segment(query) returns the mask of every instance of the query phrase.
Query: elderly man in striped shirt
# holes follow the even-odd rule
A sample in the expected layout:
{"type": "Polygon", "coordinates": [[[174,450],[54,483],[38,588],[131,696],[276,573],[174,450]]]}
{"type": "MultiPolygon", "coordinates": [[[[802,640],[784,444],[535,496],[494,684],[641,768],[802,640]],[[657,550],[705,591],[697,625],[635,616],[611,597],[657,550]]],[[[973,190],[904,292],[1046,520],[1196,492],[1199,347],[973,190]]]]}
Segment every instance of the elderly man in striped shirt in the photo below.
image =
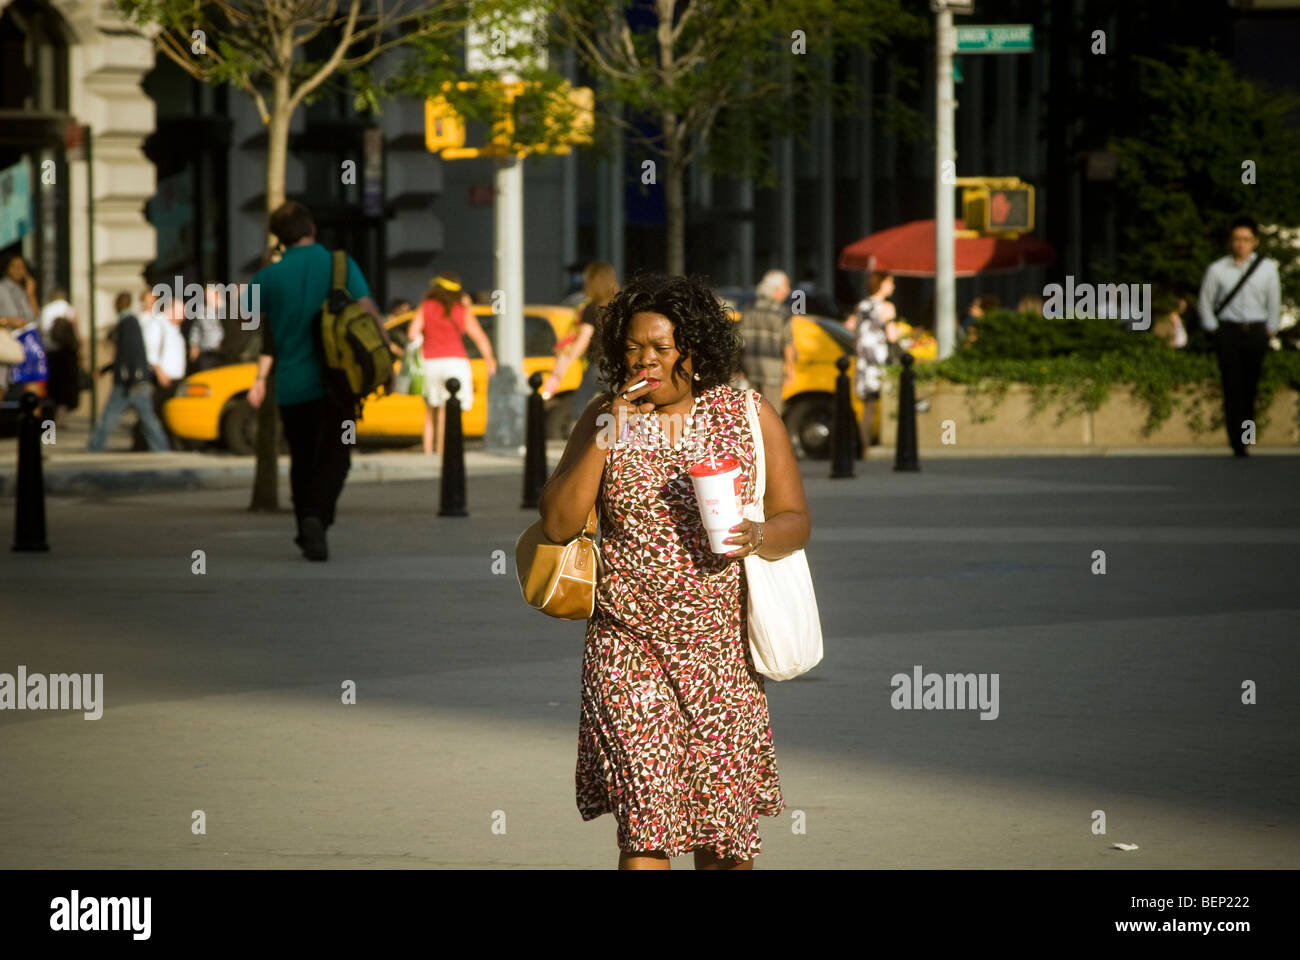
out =
{"type": "Polygon", "coordinates": [[[1276,262],[1255,252],[1258,245],[1258,224],[1247,216],[1233,221],[1230,233],[1231,254],[1213,262],[1207,269],[1200,289],[1199,310],[1203,326],[1213,334],[1222,379],[1226,429],[1236,457],[1248,456],[1244,435],[1254,435],[1256,393],[1264,356],[1269,348],[1270,337],[1278,333],[1280,326],[1280,280],[1276,262]]]}
{"type": "Polygon", "coordinates": [[[743,343],[739,359],[741,371],[750,387],[760,390],[765,398],[780,413],[783,409],[782,395],[785,382],[793,377],[795,359],[792,318],[784,303],[792,291],[788,275],[779,270],[769,270],[760,281],[755,302],[741,313],[739,325],[743,343]]]}

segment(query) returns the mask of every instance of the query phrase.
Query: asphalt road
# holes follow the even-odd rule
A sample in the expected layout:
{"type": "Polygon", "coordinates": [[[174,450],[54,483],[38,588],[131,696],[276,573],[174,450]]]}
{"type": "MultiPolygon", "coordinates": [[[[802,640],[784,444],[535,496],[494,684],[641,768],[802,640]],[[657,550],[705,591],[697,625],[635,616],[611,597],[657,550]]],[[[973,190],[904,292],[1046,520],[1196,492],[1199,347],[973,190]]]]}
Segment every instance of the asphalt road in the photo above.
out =
{"type": "MultiPolygon", "coordinates": [[[[859,463],[855,480],[829,481],[824,463],[802,465],[815,521],[809,555],[822,612],[826,658],[810,675],[767,687],[787,811],[759,821],[764,845],[757,867],[1300,867],[1299,632],[1300,458],[1138,458],[930,460],[919,474],[895,474],[886,462],[859,463]],[[893,710],[891,676],[923,671],[998,674],[998,718],[967,710],[893,710]],[[1257,705],[1242,704],[1243,682],[1257,683],[1257,705]],[[1106,575],[1092,574],[1094,550],[1105,550],[1106,575]],[[1094,811],[1104,811],[1106,834],[1093,833],[1094,811]]],[[[470,518],[438,518],[435,482],[359,484],[345,491],[327,565],[304,562],[290,541],[291,515],[249,515],[239,489],[48,501],[50,553],[0,555],[0,673],[103,673],[104,711],[97,721],[71,711],[0,711],[0,867],[612,867],[617,858],[612,817],[583,824],[573,800],[582,623],[547,619],[522,603],[513,572],[493,573],[493,550],[512,558],[514,538],[534,515],[520,509],[517,476],[471,477],[470,518]],[[340,703],[344,682],[356,682],[356,705],[340,703]],[[206,573],[193,574],[193,550],[205,550],[206,573]],[[201,809],[207,833],[191,832],[201,809]]],[[[10,539],[14,501],[0,499],[0,537],[10,539]]]]}

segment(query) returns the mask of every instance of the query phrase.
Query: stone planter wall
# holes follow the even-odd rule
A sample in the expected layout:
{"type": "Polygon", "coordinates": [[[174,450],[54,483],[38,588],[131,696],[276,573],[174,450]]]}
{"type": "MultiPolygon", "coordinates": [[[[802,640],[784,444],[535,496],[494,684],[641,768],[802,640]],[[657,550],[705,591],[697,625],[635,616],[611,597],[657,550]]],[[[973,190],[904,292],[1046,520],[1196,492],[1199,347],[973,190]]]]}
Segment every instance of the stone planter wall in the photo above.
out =
{"type": "MultiPolygon", "coordinates": [[[[948,447],[942,441],[945,419],[954,421],[956,446],[976,448],[1017,447],[1202,447],[1216,450],[1227,446],[1227,436],[1222,426],[1210,432],[1195,433],[1187,424],[1187,395],[1176,395],[1174,413],[1147,437],[1140,432],[1146,417],[1145,407],[1115,386],[1106,401],[1095,413],[1075,413],[1062,418],[1059,404],[1050,404],[1034,415],[1031,386],[1010,383],[999,404],[983,392],[972,397],[965,385],[939,381],[917,384],[917,402],[928,401],[928,411],[917,410],[918,449],[948,447]],[[978,423],[977,418],[991,412],[993,419],[978,423]]],[[[1268,410],[1258,413],[1269,422],[1257,431],[1256,444],[1261,447],[1300,447],[1300,430],[1295,423],[1300,397],[1293,389],[1279,389],[1268,410]]],[[[880,430],[882,444],[891,447],[896,443],[898,402],[896,385],[886,382],[880,430]]],[[[1201,415],[1205,423],[1212,422],[1219,400],[1211,404],[1201,403],[1201,415]]]]}

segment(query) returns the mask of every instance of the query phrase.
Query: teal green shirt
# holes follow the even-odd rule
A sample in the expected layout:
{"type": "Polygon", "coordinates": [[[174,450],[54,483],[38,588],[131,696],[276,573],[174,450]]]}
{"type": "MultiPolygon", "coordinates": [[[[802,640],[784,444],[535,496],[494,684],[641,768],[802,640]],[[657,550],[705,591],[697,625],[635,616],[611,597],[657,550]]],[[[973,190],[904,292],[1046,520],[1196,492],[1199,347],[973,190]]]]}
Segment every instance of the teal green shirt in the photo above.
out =
{"type": "MultiPolygon", "coordinates": [[[[313,318],[330,292],[332,277],[332,252],[319,243],[287,248],[279,261],[269,265],[254,275],[251,282],[258,285],[264,337],[263,353],[273,354],[276,403],[281,406],[311,401],[324,395],[321,362],[317,353],[313,318]]],[[[346,289],[354,301],[370,296],[370,290],[356,262],[347,255],[346,289]]]]}

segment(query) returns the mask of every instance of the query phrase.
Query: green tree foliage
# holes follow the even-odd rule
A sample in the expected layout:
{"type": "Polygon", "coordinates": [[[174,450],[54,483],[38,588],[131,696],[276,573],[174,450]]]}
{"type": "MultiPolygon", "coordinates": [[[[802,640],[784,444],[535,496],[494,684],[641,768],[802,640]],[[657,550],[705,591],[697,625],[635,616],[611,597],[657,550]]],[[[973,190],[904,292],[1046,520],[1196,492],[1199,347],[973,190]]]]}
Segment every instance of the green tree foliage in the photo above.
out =
{"type": "MultiPolygon", "coordinates": [[[[1247,214],[1269,228],[1300,226],[1300,134],[1290,123],[1300,108],[1300,98],[1269,90],[1237,73],[1229,61],[1212,52],[1178,48],[1172,64],[1142,57],[1144,80],[1136,95],[1142,98],[1145,121],[1139,133],[1113,140],[1109,148],[1118,155],[1117,195],[1124,240],[1118,264],[1122,275],[1188,294],[1192,306],[1208,263],[1227,254],[1227,236],[1232,218],[1247,214]],[[1247,160],[1254,164],[1254,183],[1244,183],[1247,160]]],[[[1300,251],[1283,240],[1276,229],[1264,229],[1261,236],[1261,252],[1279,260],[1284,304],[1300,304],[1300,251]]]]}
{"type": "MultiPolygon", "coordinates": [[[[213,85],[231,85],[247,94],[268,132],[264,203],[268,215],[284,202],[290,128],[297,109],[345,77],[365,77],[376,60],[387,51],[415,42],[431,49],[464,28],[465,3],[433,3],[428,0],[305,0],[116,0],[125,17],[153,38],[156,48],[197,81],[213,85]]],[[[278,506],[276,459],[277,418],[274,403],[268,398],[259,412],[256,468],[250,510],[275,510],[278,506]]]]}
{"type": "MultiPolygon", "coordinates": [[[[973,394],[986,394],[995,406],[1009,383],[1026,384],[1033,388],[1036,409],[1058,404],[1061,416],[1099,409],[1113,388],[1124,389],[1145,406],[1147,417],[1142,428],[1149,433],[1180,408],[1186,413],[1189,426],[1198,431],[1222,429],[1221,388],[1217,362],[1211,353],[1171,348],[1150,331],[1133,331],[1127,324],[1104,318],[1045,320],[1042,315],[990,310],[978,323],[977,339],[941,362],[914,366],[918,382],[937,379],[966,384],[973,394]],[[1203,409],[1215,411],[1208,420],[1200,416],[1203,409]]],[[[1300,350],[1269,351],[1264,360],[1256,405],[1263,425],[1267,420],[1265,413],[1278,389],[1300,390],[1300,350]]]]}
{"type": "Polygon", "coordinates": [[[596,79],[601,119],[623,131],[630,149],[656,163],[655,185],[664,190],[668,224],[666,261],[669,272],[683,272],[685,223],[682,177],[691,164],[706,157],[711,168],[746,173],[761,182],[771,173],[766,158],[773,136],[791,136],[803,142],[814,110],[829,101],[840,113],[852,109],[853,80],[836,78],[832,65],[844,54],[852,50],[878,51],[894,36],[925,30],[926,20],[894,0],[664,0],[634,4],[596,0],[548,0],[557,44],[574,50],[585,69],[596,79]]]}

